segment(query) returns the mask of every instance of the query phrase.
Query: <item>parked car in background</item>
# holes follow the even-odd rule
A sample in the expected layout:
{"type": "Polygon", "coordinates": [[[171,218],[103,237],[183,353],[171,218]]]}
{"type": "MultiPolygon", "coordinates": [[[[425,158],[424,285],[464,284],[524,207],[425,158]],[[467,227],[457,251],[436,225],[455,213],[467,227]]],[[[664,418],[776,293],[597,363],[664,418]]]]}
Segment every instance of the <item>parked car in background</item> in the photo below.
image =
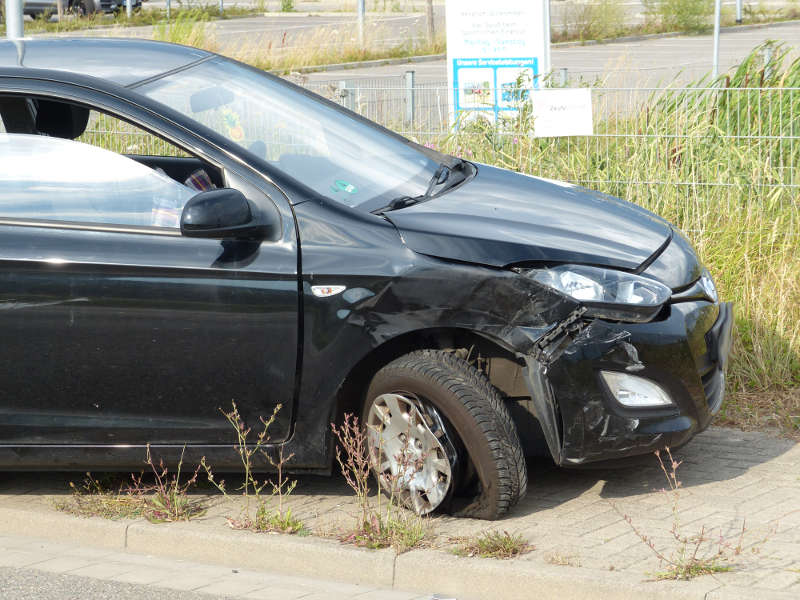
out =
{"type": "MultiPolygon", "coordinates": [[[[124,0],[63,0],[63,11],[83,16],[100,12],[109,13],[124,9],[126,5],[124,0]]],[[[24,14],[35,17],[46,13],[54,15],[58,13],[58,4],[56,0],[24,0],[23,8],[24,14]]],[[[141,7],[143,0],[133,0],[133,7],[137,9],[141,7]]]]}
{"type": "Polygon", "coordinates": [[[138,469],[147,447],[167,461],[208,459],[218,472],[236,466],[235,435],[219,411],[235,402],[249,426],[282,405],[270,430],[270,447],[285,449],[294,471],[330,473],[334,455],[331,425],[356,412],[367,426],[372,466],[380,483],[398,479],[407,504],[423,515],[437,510],[493,520],[512,508],[527,491],[526,456],[538,448],[537,436],[557,466],[576,467],[684,444],[709,424],[722,405],[733,318],[731,305],[719,301],[713,280],[684,236],[662,218],[622,200],[572,185],[476,164],[420,146],[319,96],[262,71],[199,49],[142,40],[39,39],[0,43],[0,401],[0,469],[138,469]]]}

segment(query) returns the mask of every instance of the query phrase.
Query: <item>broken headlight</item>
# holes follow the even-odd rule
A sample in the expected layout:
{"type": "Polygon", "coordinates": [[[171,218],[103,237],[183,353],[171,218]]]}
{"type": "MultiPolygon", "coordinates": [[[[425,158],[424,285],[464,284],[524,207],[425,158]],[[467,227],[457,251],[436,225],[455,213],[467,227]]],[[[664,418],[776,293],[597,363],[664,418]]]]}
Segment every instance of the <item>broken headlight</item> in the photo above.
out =
{"type": "Polygon", "coordinates": [[[666,286],[656,281],[633,274],[615,270],[581,265],[562,265],[546,269],[535,269],[527,272],[528,276],[540,283],[570,297],[586,306],[588,316],[624,321],[646,322],[652,319],[671,296],[671,290],[666,286]]]}

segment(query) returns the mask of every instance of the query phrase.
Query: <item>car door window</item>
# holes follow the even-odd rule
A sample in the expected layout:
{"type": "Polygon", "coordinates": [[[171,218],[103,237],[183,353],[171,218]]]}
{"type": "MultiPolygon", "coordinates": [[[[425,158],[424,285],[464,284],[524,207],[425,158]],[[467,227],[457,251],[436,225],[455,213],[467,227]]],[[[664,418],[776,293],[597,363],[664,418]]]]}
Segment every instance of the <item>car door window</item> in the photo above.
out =
{"type": "Polygon", "coordinates": [[[180,215],[184,205],[198,191],[176,181],[162,172],[118,153],[73,140],[36,135],[0,134],[0,216],[7,219],[27,219],[157,227],[179,227],[180,215]]]}
{"type": "Polygon", "coordinates": [[[190,155],[178,147],[130,123],[111,115],[90,109],[86,129],[76,140],[120,154],[171,157],[189,157],[190,155]]]}

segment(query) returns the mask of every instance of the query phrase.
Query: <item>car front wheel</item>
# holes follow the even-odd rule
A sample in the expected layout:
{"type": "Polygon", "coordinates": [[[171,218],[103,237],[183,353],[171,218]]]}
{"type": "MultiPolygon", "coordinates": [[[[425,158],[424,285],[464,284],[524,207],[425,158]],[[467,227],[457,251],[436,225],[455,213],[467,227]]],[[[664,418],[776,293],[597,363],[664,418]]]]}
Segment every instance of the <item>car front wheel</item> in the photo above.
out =
{"type": "Polygon", "coordinates": [[[425,349],[405,355],[382,368],[374,377],[367,392],[363,420],[367,427],[372,466],[383,490],[419,514],[428,514],[438,509],[476,518],[495,519],[509,510],[526,493],[527,475],[524,457],[515,426],[499,392],[478,369],[452,353],[425,349]]]}

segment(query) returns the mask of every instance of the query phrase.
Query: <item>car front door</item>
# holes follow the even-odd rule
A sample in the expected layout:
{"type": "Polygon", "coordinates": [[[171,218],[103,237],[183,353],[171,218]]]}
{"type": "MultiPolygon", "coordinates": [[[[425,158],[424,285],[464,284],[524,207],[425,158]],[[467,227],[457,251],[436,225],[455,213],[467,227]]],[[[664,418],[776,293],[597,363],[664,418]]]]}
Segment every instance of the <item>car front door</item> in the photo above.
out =
{"type": "MultiPolygon", "coordinates": [[[[283,219],[280,238],[263,242],[184,238],[177,227],[181,206],[194,192],[137,160],[70,140],[39,136],[4,134],[0,150],[0,300],[0,444],[173,444],[212,445],[229,443],[236,435],[220,412],[236,404],[249,424],[283,405],[270,432],[272,442],[286,438],[291,428],[297,359],[298,314],[297,247],[291,215],[277,189],[254,185],[252,174],[236,172],[237,165],[216,164],[226,186],[239,188],[255,205],[276,204],[283,219]]],[[[179,157],[164,160],[165,171],[175,170],[175,164],[198,159],[179,157]]]]}

